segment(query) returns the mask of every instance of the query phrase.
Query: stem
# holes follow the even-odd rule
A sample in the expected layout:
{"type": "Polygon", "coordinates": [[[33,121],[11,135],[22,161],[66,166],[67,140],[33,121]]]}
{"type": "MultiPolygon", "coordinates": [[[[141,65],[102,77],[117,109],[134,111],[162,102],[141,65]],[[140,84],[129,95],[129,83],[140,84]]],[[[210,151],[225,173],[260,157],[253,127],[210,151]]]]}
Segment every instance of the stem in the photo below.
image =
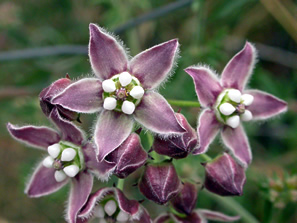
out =
{"type": "MultiPolygon", "coordinates": [[[[160,155],[154,151],[153,150],[150,154],[151,156],[154,160],[154,162],[158,162],[162,161],[161,155],[160,155]]],[[[149,149],[152,147],[154,140],[153,136],[148,132],[147,133],[146,132],[148,141],[149,147],[149,149]]]]}
{"type": "Polygon", "coordinates": [[[201,154],[198,156],[206,161],[204,162],[208,162],[212,161],[212,158],[206,154],[201,154]]]}
{"type": "Polygon", "coordinates": [[[121,190],[122,192],[124,188],[124,179],[119,178],[117,184],[117,188],[121,190]]]}
{"type": "Polygon", "coordinates": [[[209,192],[206,192],[205,190],[205,194],[210,197],[217,201],[219,204],[227,209],[231,209],[232,210],[241,217],[243,222],[254,223],[259,223],[259,221],[250,213],[242,206],[236,201],[234,199],[226,197],[222,197],[209,192]]]}
{"type": "Polygon", "coordinates": [[[195,101],[191,101],[175,100],[167,100],[170,105],[184,107],[201,107],[199,102],[195,101]]]}

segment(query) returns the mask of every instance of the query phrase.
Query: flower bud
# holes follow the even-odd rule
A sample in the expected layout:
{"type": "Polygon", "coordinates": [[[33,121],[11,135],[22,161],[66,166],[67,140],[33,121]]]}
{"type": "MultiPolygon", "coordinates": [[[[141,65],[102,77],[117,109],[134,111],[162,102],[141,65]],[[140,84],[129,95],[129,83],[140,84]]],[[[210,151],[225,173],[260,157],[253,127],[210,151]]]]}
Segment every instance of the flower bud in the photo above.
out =
{"type": "Polygon", "coordinates": [[[246,178],[245,173],[245,169],[236,162],[229,154],[226,153],[213,160],[212,162],[205,164],[206,175],[204,184],[207,189],[212,192],[224,196],[238,196],[242,195],[243,191],[243,187],[245,183],[246,178]]]}
{"type": "Polygon", "coordinates": [[[153,150],[162,155],[166,155],[173,158],[177,159],[184,158],[197,146],[198,138],[197,140],[197,135],[195,131],[190,125],[182,114],[178,113],[175,114],[175,115],[178,121],[181,125],[186,131],[186,132],[181,135],[172,138],[164,139],[160,137],[156,136],[153,145],[153,150]]]}
{"type": "Polygon", "coordinates": [[[72,121],[78,119],[78,114],[62,107],[58,105],[53,105],[51,102],[52,98],[54,97],[62,91],[69,85],[73,82],[67,77],[66,78],[62,78],[58,80],[53,83],[48,87],[42,90],[40,94],[39,95],[40,105],[42,110],[44,114],[48,117],[51,112],[53,108],[57,107],[59,112],[62,117],[72,121]]]}
{"type": "Polygon", "coordinates": [[[156,164],[151,164],[147,165],[142,177],[139,183],[139,188],[141,193],[147,198],[161,205],[166,204],[170,200],[177,195],[180,189],[181,184],[175,169],[172,163],[166,162],[156,164]]]}
{"type": "Polygon", "coordinates": [[[174,208],[176,210],[189,216],[195,207],[197,199],[198,191],[197,186],[191,183],[187,182],[185,182],[181,190],[176,197],[173,198],[170,202],[174,208]]]}

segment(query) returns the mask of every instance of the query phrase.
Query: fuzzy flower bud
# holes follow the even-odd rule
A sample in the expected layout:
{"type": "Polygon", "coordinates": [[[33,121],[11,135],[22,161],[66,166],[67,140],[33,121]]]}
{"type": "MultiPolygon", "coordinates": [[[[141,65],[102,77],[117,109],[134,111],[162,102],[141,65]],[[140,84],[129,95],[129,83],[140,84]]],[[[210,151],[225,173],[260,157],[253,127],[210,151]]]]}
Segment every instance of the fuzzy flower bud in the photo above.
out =
{"type": "Polygon", "coordinates": [[[245,169],[236,162],[229,154],[225,153],[209,163],[205,164],[206,175],[204,184],[207,189],[212,192],[224,196],[241,196],[243,192],[243,187],[245,183],[246,178],[245,173],[245,169]]]}
{"type": "Polygon", "coordinates": [[[155,202],[158,204],[164,205],[170,200],[177,195],[180,189],[181,184],[175,169],[172,163],[166,162],[156,164],[151,164],[147,165],[139,184],[140,191],[146,198],[155,202]]]}

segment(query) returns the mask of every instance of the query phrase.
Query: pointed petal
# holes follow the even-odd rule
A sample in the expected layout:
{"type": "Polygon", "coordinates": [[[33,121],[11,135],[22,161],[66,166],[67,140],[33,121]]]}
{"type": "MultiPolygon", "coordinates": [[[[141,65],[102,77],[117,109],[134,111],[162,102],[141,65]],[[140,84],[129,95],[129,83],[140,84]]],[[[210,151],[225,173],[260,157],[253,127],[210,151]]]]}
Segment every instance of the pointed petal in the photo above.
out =
{"type": "Polygon", "coordinates": [[[47,168],[43,166],[42,161],[37,167],[30,179],[30,180],[26,187],[25,192],[29,197],[39,197],[47,195],[55,192],[65,185],[68,181],[68,179],[65,179],[65,180],[61,182],[57,182],[55,179],[54,174],[56,170],[53,168],[47,168]]]}
{"type": "Polygon", "coordinates": [[[158,93],[154,92],[146,92],[143,97],[142,100],[135,110],[134,116],[135,120],[149,130],[155,133],[166,135],[184,133],[185,131],[183,127],[179,124],[174,114],[173,110],[164,97],[158,93]]]}
{"type": "Polygon", "coordinates": [[[247,108],[252,114],[253,115],[253,119],[251,120],[258,120],[270,118],[286,111],[287,111],[287,103],[284,101],[268,93],[257,90],[248,90],[244,92],[255,97],[253,103],[249,106],[247,108]]]}
{"type": "Polygon", "coordinates": [[[222,72],[221,81],[222,86],[226,88],[233,88],[237,89],[241,91],[244,89],[247,82],[252,72],[255,65],[256,55],[256,49],[248,42],[246,42],[246,44],[244,48],[231,59],[222,72]]]}
{"type": "Polygon", "coordinates": [[[86,202],[92,190],[93,184],[93,177],[90,173],[84,172],[80,172],[76,177],[72,178],[72,182],[70,194],[68,203],[67,218],[68,222],[71,223],[75,223],[76,221],[77,215],[86,202]]]}
{"type": "Polygon", "coordinates": [[[216,136],[222,125],[218,122],[215,114],[214,111],[208,109],[204,109],[201,113],[198,120],[198,126],[197,130],[199,146],[197,150],[196,148],[193,152],[194,155],[205,153],[207,151],[209,146],[216,136]]]}
{"type": "Polygon", "coordinates": [[[111,78],[113,75],[118,74],[122,72],[127,70],[128,64],[128,59],[123,47],[114,37],[109,34],[102,28],[94,24],[90,24],[89,28],[90,30],[89,52],[89,56],[92,68],[94,72],[99,78],[103,80],[111,78]]]}
{"type": "Polygon", "coordinates": [[[217,98],[219,95],[223,90],[223,89],[220,84],[218,78],[214,72],[208,68],[204,67],[190,67],[184,70],[193,78],[193,80],[195,85],[195,89],[200,103],[203,107],[210,107],[215,103],[217,98]]]}
{"type": "Polygon", "coordinates": [[[50,115],[51,120],[53,121],[56,126],[60,129],[62,137],[63,140],[72,142],[73,143],[77,145],[81,145],[84,140],[85,140],[85,136],[83,132],[75,125],[71,122],[61,117],[56,108],[54,109],[53,109],[50,115]]]}
{"type": "Polygon", "coordinates": [[[132,130],[133,124],[133,120],[128,116],[122,113],[111,111],[104,110],[100,115],[97,123],[94,135],[95,135],[95,141],[97,148],[98,161],[101,161],[110,153],[123,143],[124,140],[128,137],[132,130]]]}
{"type": "Polygon", "coordinates": [[[47,149],[47,147],[56,143],[60,141],[60,137],[58,133],[55,131],[47,127],[27,126],[20,127],[7,123],[7,128],[11,136],[15,139],[19,141],[35,148],[47,149]]]}
{"type": "Polygon", "coordinates": [[[40,100],[42,100],[53,97],[53,96],[61,91],[71,84],[71,79],[67,78],[62,78],[60,79],[59,79],[54,82],[49,86],[45,88],[40,92],[39,96],[40,100]]]}
{"type": "Polygon", "coordinates": [[[205,209],[197,209],[197,213],[207,219],[214,221],[231,222],[236,221],[240,219],[240,216],[228,216],[219,212],[209,210],[205,209]]]}
{"type": "Polygon", "coordinates": [[[226,126],[222,129],[221,136],[223,141],[226,146],[234,156],[236,160],[240,162],[244,167],[248,167],[246,166],[251,163],[252,157],[252,155],[249,143],[245,132],[241,125],[240,126],[234,129],[226,126]]]}
{"type": "Polygon", "coordinates": [[[154,223],[167,223],[169,219],[170,220],[171,219],[170,215],[167,213],[163,214],[162,214],[158,216],[158,217],[154,219],[154,223]]]}
{"type": "Polygon", "coordinates": [[[174,222],[179,223],[207,223],[203,221],[197,213],[193,212],[191,213],[185,217],[180,217],[176,215],[172,215],[172,217],[174,220],[174,222]]]}
{"type": "Polygon", "coordinates": [[[135,77],[137,77],[140,82],[145,89],[150,89],[158,87],[168,76],[174,64],[174,60],[178,53],[178,45],[179,47],[178,40],[174,39],[155,46],[142,52],[134,57],[130,62],[131,72],[135,77]]]}
{"type": "Polygon", "coordinates": [[[116,163],[111,163],[104,160],[100,162],[97,161],[96,156],[96,146],[92,143],[88,143],[81,149],[83,149],[85,164],[89,171],[93,173],[96,177],[102,181],[107,181],[112,174],[116,166],[116,163]]]}
{"type": "Polygon", "coordinates": [[[66,109],[77,112],[82,113],[92,113],[100,111],[103,103],[102,98],[102,94],[103,92],[100,79],[94,78],[84,78],[70,85],[52,99],[52,104],[59,105],[66,109]]]}

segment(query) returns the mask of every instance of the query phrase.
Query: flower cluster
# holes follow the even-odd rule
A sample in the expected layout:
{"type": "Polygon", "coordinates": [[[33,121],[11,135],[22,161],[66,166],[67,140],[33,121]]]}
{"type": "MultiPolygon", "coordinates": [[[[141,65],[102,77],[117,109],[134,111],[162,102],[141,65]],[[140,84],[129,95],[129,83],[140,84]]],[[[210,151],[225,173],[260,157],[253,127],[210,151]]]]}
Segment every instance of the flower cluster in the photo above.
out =
{"type": "Polygon", "coordinates": [[[240,122],[269,118],[286,110],[286,103],[270,94],[255,90],[246,90],[245,86],[254,66],[256,57],[254,47],[249,43],[228,63],[219,80],[215,73],[206,67],[196,66],[190,67],[184,70],[193,78],[198,99],[203,109],[199,115],[197,131],[189,124],[185,116],[180,113],[175,113],[165,98],[157,92],[158,86],[166,80],[172,72],[179,49],[179,42],[174,39],[153,47],[137,55],[130,60],[122,44],[113,36],[94,24],[90,24],[89,57],[94,76],[74,81],[67,76],[56,81],[42,91],[39,96],[41,109],[57,130],[43,126],[18,126],[8,123],[7,128],[12,137],[32,147],[43,150],[45,155],[33,174],[24,192],[30,197],[38,197],[51,194],[71,181],[71,186],[67,208],[66,220],[71,223],[88,221],[96,217],[101,222],[135,222],[148,223],[153,222],[148,212],[138,201],[129,199],[124,195],[123,188],[105,187],[92,193],[94,177],[102,181],[107,181],[111,175],[123,179],[144,165],[142,176],[138,182],[138,188],[144,197],[160,205],[171,204],[171,211],[156,218],[154,222],[205,222],[209,219],[228,222],[235,221],[240,217],[230,217],[218,212],[202,209],[195,209],[198,192],[197,185],[180,178],[171,159],[182,159],[192,154],[197,155],[205,153],[220,129],[223,142],[229,151],[206,163],[202,163],[205,169],[204,187],[211,192],[224,196],[235,196],[242,195],[245,181],[245,171],[252,159],[249,143],[240,122]],[[94,130],[88,138],[78,125],[82,113],[99,113],[94,130]],[[147,153],[142,145],[140,136],[134,131],[139,125],[155,137],[147,153]],[[149,153],[153,151],[165,157],[161,160],[154,160],[149,153]]]}

